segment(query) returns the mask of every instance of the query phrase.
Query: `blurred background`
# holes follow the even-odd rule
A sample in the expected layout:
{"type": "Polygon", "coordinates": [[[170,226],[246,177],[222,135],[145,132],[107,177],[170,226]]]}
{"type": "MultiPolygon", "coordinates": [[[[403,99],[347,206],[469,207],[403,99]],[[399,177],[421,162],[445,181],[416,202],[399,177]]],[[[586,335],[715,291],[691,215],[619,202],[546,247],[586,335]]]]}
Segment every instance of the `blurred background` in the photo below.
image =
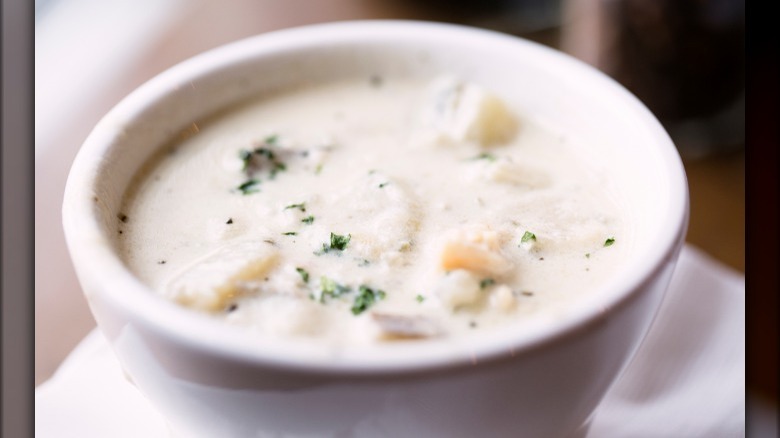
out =
{"type": "MultiPolygon", "coordinates": [[[[67,255],[60,223],[60,207],[67,172],[80,145],[101,116],[136,87],[167,68],[198,53],[235,40],[277,29],[327,21],[389,18],[443,21],[481,27],[521,36],[570,53],[614,77],[645,102],[670,132],[684,159],[690,187],[691,221],[687,240],[732,269],[745,273],[745,0],[456,0],[236,0],[232,1],[178,0],[35,0],[35,268],[35,372],[36,386],[47,379],[72,348],[94,327],[67,255]]],[[[748,302],[748,324],[759,328],[764,336],[749,340],[748,375],[749,407],[777,409],[777,379],[776,282],[749,290],[758,297],[748,302]]],[[[777,67],[775,63],[761,80],[776,91],[777,67]]],[[[767,230],[770,241],[778,239],[775,229],[767,230]]]]}

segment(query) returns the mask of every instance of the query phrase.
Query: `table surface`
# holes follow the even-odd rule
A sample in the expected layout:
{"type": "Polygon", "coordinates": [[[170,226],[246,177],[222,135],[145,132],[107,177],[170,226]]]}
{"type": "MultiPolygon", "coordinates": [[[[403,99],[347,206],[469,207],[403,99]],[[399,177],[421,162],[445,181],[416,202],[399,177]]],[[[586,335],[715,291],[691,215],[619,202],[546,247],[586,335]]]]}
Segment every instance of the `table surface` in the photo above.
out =
{"type": "Polygon", "coordinates": [[[683,160],[688,179],[690,195],[690,220],[687,241],[697,246],[728,266],[744,273],[745,269],[745,155],[744,150],[692,160],[683,160]]]}

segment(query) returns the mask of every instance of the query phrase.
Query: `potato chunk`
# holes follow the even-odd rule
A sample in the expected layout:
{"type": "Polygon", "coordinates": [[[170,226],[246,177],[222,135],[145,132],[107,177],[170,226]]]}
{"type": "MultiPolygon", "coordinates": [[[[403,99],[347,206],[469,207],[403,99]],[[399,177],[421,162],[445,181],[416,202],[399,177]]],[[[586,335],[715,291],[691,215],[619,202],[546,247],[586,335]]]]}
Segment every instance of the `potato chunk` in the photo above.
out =
{"type": "Polygon", "coordinates": [[[430,104],[423,116],[424,122],[438,133],[439,137],[459,142],[464,141],[471,141],[483,146],[506,143],[514,137],[517,130],[517,121],[503,101],[478,85],[461,82],[452,78],[440,78],[432,83],[430,93],[430,104]]]}
{"type": "Polygon", "coordinates": [[[500,285],[493,291],[490,297],[490,302],[491,306],[500,310],[506,312],[510,311],[516,304],[516,300],[512,292],[510,287],[506,285],[500,285]]]}
{"type": "Polygon", "coordinates": [[[437,286],[435,293],[447,307],[453,309],[463,306],[467,306],[476,303],[480,297],[480,278],[473,273],[465,270],[455,270],[442,277],[437,286]]]}
{"type": "Polygon", "coordinates": [[[186,306],[207,311],[215,311],[225,307],[229,301],[245,292],[247,282],[261,279],[275,264],[278,257],[277,250],[265,242],[252,241],[224,246],[196,261],[178,273],[168,284],[165,290],[168,297],[186,306]]]}
{"type": "Polygon", "coordinates": [[[530,165],[516,163],[507,158],[502,158],[493,163],[487,163],[485,171],[485,179],[496,182],[522,186],[537,189],[548,187],[551,183],[551,179],[548,174],[530,165]]]}
{"type": "Polygon", "coordinates": [[[511,268],[511,264],[504,258],[500,251],[499,238],[498,233],[483,227],[476,227],[469,229],[457,230],[450,233],[443,246],[440,257],[440,267],[447,271],[462,269],[488,276],[497,276],[505,273],[511,268]]]}

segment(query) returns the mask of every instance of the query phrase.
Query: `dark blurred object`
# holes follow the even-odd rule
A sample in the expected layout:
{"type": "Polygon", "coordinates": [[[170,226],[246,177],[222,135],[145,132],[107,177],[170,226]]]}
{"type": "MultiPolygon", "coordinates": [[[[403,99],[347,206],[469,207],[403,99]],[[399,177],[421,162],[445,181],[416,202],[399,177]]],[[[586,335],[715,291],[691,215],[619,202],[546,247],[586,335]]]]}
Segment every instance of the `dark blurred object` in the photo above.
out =
{"type": "Polygon", "coordinates": [[[400,0],[396,1],[412,4],[423,19],[448,22],[484,28],[527,38],[557,48],[562,5],[561,0],[400,0]]]}
{"type": "Polygon", "coordinates": [[[780,129],[777,124],[780,119],[780,52],[777,47],[776,16],[768,5],[763,8],[751,8],[752,20],[757,16],[762,18],[751,23],[751,29],[748,33],[747,58],[747,86],[750,96],[748,107],[749,120],[746,139],[748,176],[746,180],[748,225],[746,232],[748,253],[747,258],[749,275],[747,281],[747,387],[778,404],[778,371],[779,367],[778,346],[780,335],[778,331],[778,297],[780,289],[780,235],[778,231],[778,220],[780,216],[780,185],[778,179],[780,172],[780,129]]]}
{"type": "Polygon", "coordinates": [[[592,0],[588,1],[569,1],[571,12],[567,14],[573,35],[565,36],[575,57],[586,51],[584,58],[623,84],[648,106],[662,122],[685,157],[696,157],[720,151],[731,150],[744,145],[745,33],[745,0],[592,0]],[[590,39],[594,47],[583,49],[583,39],[590,39]],[[582,25],[576,22],[589,19],[595,23],[582,25]]]}

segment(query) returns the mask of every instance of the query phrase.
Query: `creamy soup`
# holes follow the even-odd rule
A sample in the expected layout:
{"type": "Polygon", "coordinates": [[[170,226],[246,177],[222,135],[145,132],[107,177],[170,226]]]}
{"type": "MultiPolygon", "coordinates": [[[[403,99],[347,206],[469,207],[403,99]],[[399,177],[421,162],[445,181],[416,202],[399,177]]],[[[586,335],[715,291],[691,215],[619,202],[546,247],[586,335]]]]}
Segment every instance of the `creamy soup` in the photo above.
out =
{"type": "Polygon", "coordinates": [[[336,343],[384,342],[458,336],[522,321],[540,313],[556,313],[593,293],[620,265],[629,248],[628,229],[606,167],[595,165],[584,140],[557,133],[553,121],[537,120],[531,110],[490,91],[486,86],[444,77],[426,81],[374,78],[298,88],[267,96],[191,126],[182,139],[160,153],[136,176],[117,221],[122,254],[129,267],[158,293],[194,310],[262,334],[287,337],[314,337],[336,343]]]}

